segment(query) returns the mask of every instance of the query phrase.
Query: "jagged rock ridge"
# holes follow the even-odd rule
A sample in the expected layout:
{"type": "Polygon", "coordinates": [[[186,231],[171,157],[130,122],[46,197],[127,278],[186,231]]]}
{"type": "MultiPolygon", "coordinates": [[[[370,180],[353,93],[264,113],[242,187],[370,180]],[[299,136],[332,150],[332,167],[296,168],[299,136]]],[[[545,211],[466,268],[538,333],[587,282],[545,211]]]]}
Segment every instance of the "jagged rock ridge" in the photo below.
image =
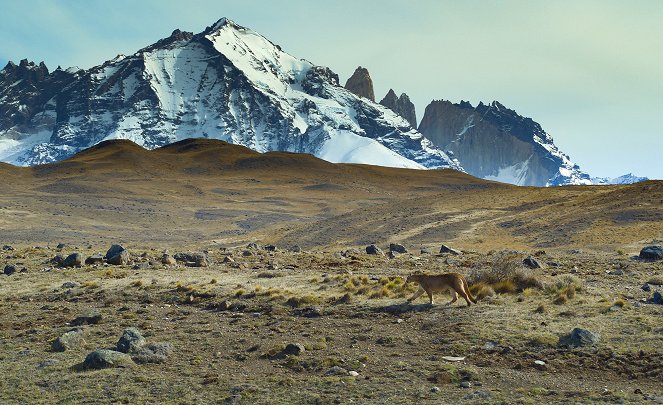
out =
{"type": "Polygon", "coordinates": [[[438,147],[453,154],[463,166],[468,173],[478,177],[520,185],[547,186],[570,184],[592,184],[589,176],[581,171],[573,162],[554,145],[552,137],[543,130],[539,124],[529,118],[523,117],[496,101],[487,105],[482,103],[475,107],[465,101],[455,104],[448,101],[434,101],[427,106],[418,130],[438,147]]]}
{"type": "Polygon", "coordinates": [[[367,69],[359,66],[355,71],[351,77],[346,81],[345,88],[353,93],[357,95],[368,99],[375,102],[375,97],[374,92],[373,83],[369,73],[367,69]]]}
{"type": "Polygon", "coordinates": [[[25,62],[22,75],[28,75],[30,80],[15,73],[16,66],[10,63],[0,74],[0,160],[16,164],[31,165],[60,160],[107,139],[128,139],[144,147],[154,148],[190,137],[216,138],[262,152],[275,150],[309,153],[333,162],[351,162],[415,168],[462,168],[409,125],[407,121],[389,109],[353,94],[339,85],[338,76],[328,69],[291,56],[259,34],[224,18],[198,34],[175,30],[172,35],[129,56],[121,55],[89,70],[48,72],[46,68],[25,62]]]}
{"type": "Polygon", "coordinates": [[[399,98],[391,88],[380,102],[380,104],[385,106],[398,114],[407,120],[413,128],[417,127],[416,113],[414,104],[410,100],[410,98],[403,92],[399,98]]]}

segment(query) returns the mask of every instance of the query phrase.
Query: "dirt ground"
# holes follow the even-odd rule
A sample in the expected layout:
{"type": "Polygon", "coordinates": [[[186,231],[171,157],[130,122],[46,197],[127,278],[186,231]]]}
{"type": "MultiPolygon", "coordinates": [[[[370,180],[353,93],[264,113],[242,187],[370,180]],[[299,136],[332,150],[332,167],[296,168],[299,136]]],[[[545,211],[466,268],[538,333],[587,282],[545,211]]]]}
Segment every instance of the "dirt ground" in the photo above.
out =
{"type": "Polygon", "coordinates": [[[540,188],[516,187],[485,181],[450,170],[423,171],[331,164],[309,156],[284,153],[260,154],[218,141],[195,140],[149,152],[127,141],[107,142],[60,163],[30,168],[0,165],[0,249],[0,270],[11,264],[17,271],[0,279],[0,403],[362,403],[536,403],[663,403],[663,305],[647,303],[663,281],[663,262],[645,262],[636,258],[643,245],[663,244],[663,182],[653,181],[624,186],[540,188]],[[162,363],[127,363],[128,367],[87,369],[81,365],[92,350],[115,347],[125,328],[136,327],[149,343],[168,342],[173,349],[162,363]],[[411,304],[405,303],[418,287],[402,280],[416,270],[430,273],[457,272],[465,275],[480,299],[476,305],[444,305],[449,298],[440,293],[432,307],[423,296],[411,304]],[[117,266],[105,263],[61,269],[51,261],[57,255],[104,253],[117,242],[130,251],[129,263],[117,266]],[[207,252],[208,267],[161,264],[163,253],[207,252]],[[601,335],[597,344],[576,348],[559,346],[559,338],[580,327],[601,335]],[[52,341],[71,330],[81,330],[84,341],[63,352],[53,350],[52,341]],[[102,315],[91,324],[74,325],[76,318],[94,309],[102,315]],[[387,255],[391,242],[404,244],[409,253],[387,255]],[[442,243],[463,251],[460,255],[438,254],[442,243]],[[386,255],[366,255],[365,246],[376,243],[386,255]],[[544,266],[533,270],[522,263],[530,255],[544,266]],[[297,244],[302,252],[289,251],[297,244]]]}

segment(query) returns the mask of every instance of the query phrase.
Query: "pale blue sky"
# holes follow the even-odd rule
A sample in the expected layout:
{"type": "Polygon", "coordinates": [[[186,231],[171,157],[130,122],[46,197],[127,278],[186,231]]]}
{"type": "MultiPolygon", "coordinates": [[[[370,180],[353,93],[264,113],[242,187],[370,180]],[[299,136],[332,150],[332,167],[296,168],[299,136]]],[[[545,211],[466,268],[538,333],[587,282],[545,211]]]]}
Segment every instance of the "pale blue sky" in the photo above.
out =
{"type": "Polygon", "coordinates": [[[174,28],[197,32],[224,16],[263,34],[291,54],[331,68],[339,74],[343,83],[358,64],[370,69],[378,100],[390,89],[408,93],[416,105],[419,120],[431,99],[468,100],[474,103],[496,100],[537,121],[554,137],[556,144],[586,171],[595,176],[616,176],[629,172],[663,180],[663,23],[663,1],[581,1],[503,1],[475,0],[453,1],[340,0],[332,1],[292,0],[195,1],[135,0],[42,0],[0,0],[3,18],[0,27],[0,64],[25,58],[46,63],[51,70],[58,65],[88,68],[122,53],[126,55],[169,35],[174,28]]]}

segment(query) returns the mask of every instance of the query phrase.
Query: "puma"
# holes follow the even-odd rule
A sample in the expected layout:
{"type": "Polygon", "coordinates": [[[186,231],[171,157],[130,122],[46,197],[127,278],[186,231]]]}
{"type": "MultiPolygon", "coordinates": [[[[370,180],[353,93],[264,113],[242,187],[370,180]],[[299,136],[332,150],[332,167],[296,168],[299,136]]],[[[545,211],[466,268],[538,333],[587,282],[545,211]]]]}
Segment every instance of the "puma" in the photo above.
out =
{"type": "Polygon", "coordinates": [[[417,273],[407,276],[406,283],[415,282],[420,285],[419,290],[410,298],[406,301],[411,302],[426,292],[428,295],[431,305],[434,304],[433,293],[438,292],[450,291],[453,299],[446,305],[450,305],[457,301],[459,295],[465,299],[468,306],[477,302],[475,298],[470,293],[468,284],[463,275],[456,273],[447,273],[436,275],[422,274],[417,273]]]}

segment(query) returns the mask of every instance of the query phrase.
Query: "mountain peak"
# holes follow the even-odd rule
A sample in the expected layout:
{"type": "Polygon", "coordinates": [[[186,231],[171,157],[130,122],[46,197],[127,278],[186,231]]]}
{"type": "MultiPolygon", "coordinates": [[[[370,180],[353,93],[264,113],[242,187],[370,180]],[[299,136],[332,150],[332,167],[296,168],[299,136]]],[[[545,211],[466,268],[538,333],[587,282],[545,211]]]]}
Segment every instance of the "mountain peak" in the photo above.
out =
{"type": "Polygon", "coordinates": [[[393,89],[390,89],[383,99],[379,103],[390,109],[406,119],[413,128],[417,127],[416,113],[414,104],[410,100],[407,94],[403,93],[398,98],[393,89]]]}
{"type": "Polygon", "coordinates": [[[352,76],[346,81],[345,88],[351,92],[359,96],[364,97],[370,100],[375,102],[375,98],[372,80],[369,73],[367,69],[360,66],[354,71],[352,76]]]}
{"type": "Polygon", "coordinates": [[[202,33],[207,34],[223,29],[227,27],[233,29],[246,29],[246,28],[236,23],[232,20],[226,17],[223,17],[209,27],[202,33]]]}

